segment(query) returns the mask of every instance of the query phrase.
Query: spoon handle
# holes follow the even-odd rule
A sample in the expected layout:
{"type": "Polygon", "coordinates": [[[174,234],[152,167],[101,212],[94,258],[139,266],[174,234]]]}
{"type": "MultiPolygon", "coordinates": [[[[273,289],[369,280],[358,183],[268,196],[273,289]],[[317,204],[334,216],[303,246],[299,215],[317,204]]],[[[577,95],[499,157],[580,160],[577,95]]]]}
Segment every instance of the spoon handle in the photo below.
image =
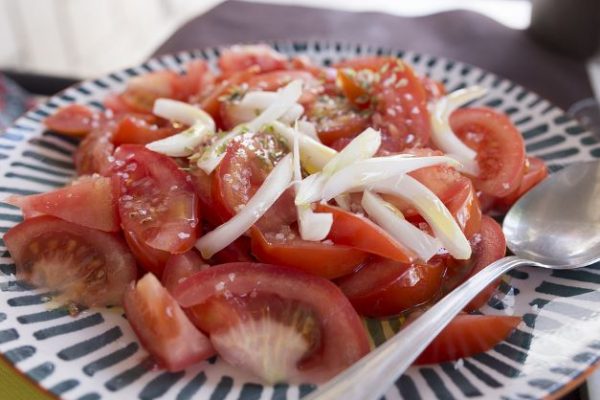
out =
{"type": "Polygon", "coordinates": [[[417,319],[404,328],[400,332],[347,369],[322,386],[315,392],[305,398],[305,400],[360,400],[379,399],[383,394],[413,362],[427,346],[452,319],[483,289],[501,275],[518,266],[525,265],[533,265],[531,261],[524,260],[514,256],[510,256],[496,261],[485,268],[455,289],[417,319]]]}

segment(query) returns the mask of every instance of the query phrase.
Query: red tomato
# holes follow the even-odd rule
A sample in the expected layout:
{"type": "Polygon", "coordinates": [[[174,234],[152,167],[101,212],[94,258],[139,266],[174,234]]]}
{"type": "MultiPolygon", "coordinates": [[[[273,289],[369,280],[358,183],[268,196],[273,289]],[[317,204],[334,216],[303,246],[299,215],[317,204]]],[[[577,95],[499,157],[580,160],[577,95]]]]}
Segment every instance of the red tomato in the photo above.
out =
{"type": "Polygon", "coordinates": [[[476,315],[460,314],[454,318],[428,346],[415,361],[416,364],[434,364],[457,360],[461,358],[469,357],[489,350],[506,338],[517,326],[521,322],[521,317],[490,315],[476,315]]]}
{"type": "Polygon", "coordinates": [[[193,249],[185,253],[170,256],[166,264],[166,266],[162,274],[161,283],[166,288],[169,293],[173,293],[174,289],[184,280],[196,273],[209,267],[196,250],[193,249]]]}
{"type": "Polygon", "coordinates": [[[221,224],[225,221],[217,210],[212,194],[212,177],[204,172],[204,171],[198,168],[192,163],[190,163],[189,175],[191,178],[198,199],[200,211],[199,213],[203,219],[207,222],[210,228],[213,228],[221,224]]]}
{"type": "Polygon", "coordinates": [[[213,314],[220,317],[220,323],[212,326],[220,328],[210,332],[212,342],[220,355],[231,364],[239,366],[270,382],[291,381],[322,381],[328,379],[355,362],[369,351],[368,337],[360,319],[340,290],[328,280],[296,270],[275,265],[246,263],[233,263],[216,266],[197,273],[184,281],[175,291],[175,298],[185,308],[192,308],[195,315],[201,314],[204,306],[210,307],[211,302],[226,304],[225,310],[237,309],[240,317],[236,318],[229,313],[213,314]]]}
{"type": "Polygon", "coordinates": [[[116,125],[115,120],[102,119],[97,126],[92,129],[88,135],[86,135],[80,143],[75,153],[74,158],[76,169],[78,175],[90,175],[96,173],[106,176],[110,174],[111,164],[111,158],[115,148],[111,141],[116,125]]]}
{"type": "Polygon", "coordinates": [[[523,139],[521,135],[511,122],[507,116],[486,108],[465,108],[454,111],[449,118],[452,129],[465,144],[477,152],[477,160],[480,170],[479,176],[473,180],[478,189],[488,194],[499,197],[506,196],[518,188],[522,178],[525,162],[525,148],[523,139]]]}
{"type": "Polygon", "coordinates": [[[44,122],[47,128],[60,133],[72,136],[82,136],[88,133],[92,128],[93,121],[95,117],[94,112],[85,106],[77,104],[72,104],[60,108],[56,113],[46,118],[44,122]]]}
{"type": "Polygon", "coordinates": [[[528,156],[526,159],[525,171],[521,182],[518,188],[507,196],[497,199],[494,206],[503,212],[507,212],[510,207],[521,197],[534,187],[540,182],[548,176],[548,172],[547,167],[542,159],[532,156],[528,156]]]}
{"type": "Polygon", "coordinates": [[[136,284],[132,283],[125,294],[124,299],[125,314],[133,329],[143,345],[160,365],[172,372],[180,371],[215,354],[209,338],[196,329],[167,290],[160,283],[154,275],[149,273],[139,280],[136,284]]]}
{"type": "Polygon", "coordinates": [[[69,186],[49,192],[30,196],[12,196],[5,201],[20,208],[26,218],[42,214],[51,215],[76,224],[108,232],[115,232],[120,230],[118,215],[110,178],[102,177],[87,176],[79,179],[69,186]]]}
{"type": "Polygon", "coordinates": [[[177,97],[177,82],[179,75],[172,71],[163,70],[146,74],[133,78],[129,81],[125,90],[120,96],[120,100],[132,111],[145,113],[151,113],[156,99],[161,98],[173,98],[177,97]]]}
{"type": "Polygon", "coordinates": [[[330,279],[342,276],[351,272],[366,259],[367,253],[350,247],[302,240],[296,230],[285,227],[285,231],[263,233],[255,227],[251,232],[252,242],[252,252],[259,261],[292,267],[308,273],[330,279]]]}
{"type": "Polygon", "coordinates": [[[130,115],[122,118],[118,124],[115,132],[112,138],[112,142],[116,146],[123,144],[145,144],[171,136],[181,131],[181,128],[176,128],[170,123],[162,127],[155,123],[156,121],[151,121],[146,118],[140,118],[134,115],[130,115]]]}
{"type": "Polygon", "coordinates": [[[227,76],[254,66],[258,66],[261,72],[267,72],[287,68],[288,62],[285,56],[277,52],[267,45],[253,45],[239,46],[240,45],[223,50],[218,62],[219,69],[224,76],[227,76]]]}
{"type": "Polygon", "coordinates": [[[423,85],[425,89],[427,96],[427,100],[430,101],[436,100],[442,97],[446,94],[446,89],[443,83],[439,81],[433,79],[426,76],[420,78],[423,85]]]}
{"type": "MultiPolygon", "coordinates": [[[[104,97],[103,102],[104,107],[114,114],[118,115],[126,113],[141,113],[130,106],[123,100],[122,94],[111,93],[104,97]]],[[[145,114],[148,115],[148,113],[144,111],[145,114]]]]}
{"type": "Polygon", "coordinates": [[[354,105],[359,108],[364,109],[371,107],[371,97],[372,93],[369,89],[375,78],[375,76],[373,72],[369,70],[356,71],[352,69],[344,68],[337,70],[337,81],[341,88],[346,98],[354,105]]]}
{"type": "Polygon", "coordinates": [[[338,207],[317,203],[315,210],[318,212],[333,214],[333,225],[327,237],[336,244],[349,246],[369,253],[392,259],[397,261],[410,263],[415,261],[418,257],[413,251],[405,247],[385,231],[365,217],[346,211],[338,207]]]}
{"type": "Polygon", "coordinates": [[[220,251],[213,255],[209,261],[212,264],[219,264],[235,262],[252,262],[256,261],[252,255],[251,248],[250,237],[242,236],[220,251]]]}
{"type": "Polygon", "coordinates": [[[176,90],[179,98],[186,100],[193,96],[200,95],[214,85],[215,77],[211,71],[207,62],[201,59],[197,59],[187,63],[185,66],[186,73],[178,77],[175,82],[176,90]]]}
{"type": "Polygon", "coordinates": [[[402,263],[395,261],[376,257],[371,259],[355,272],[337,281],[341,289],[358,312],[362,315],[374,317],[385,317],[399,314],[432,301],[439,295],[445,268],[444,263],[439,259],[433,259],[430,264],[424,265],[402,263]]]}
{"type": "MultiPolygon", "coordinates": [[[[483,216],[481,222],[481,227],[479,233],[473,236],[471,240],[472,254],[471,259],[464,261],[453,260],[448,263],[448,272],[446,277],[444,286],[446,291],[451,290],[493,262],[505,256],[506,250],[506,241],[500,225],[494,220],[487,216],[483,216]]],[[[499,278],[485,289],[470,302],[465,309],[467,311],[474,311],[485,305],[493,294],[501,279],[499,278]]]]}
{"type": "Polygon", "coordinates": [[[121,145],[115,153],[114,177],[119,193],[118,206],[122,226],[124,231],[137,240],[153,248],[175,254],[184,253],[192,248],[197,239],[199,218],[198,214],[197,199],[190,179],[171,158],[151,151],[140,145],[121,145]]]}
{"type": "Polygon", "coordinates": [[[66,304],[75,303],[90,307],[95,306],[120,305],[125,288],[136,276],[135,263],[124,242],[118,236],[67,222],[51,216],[40,216],[28,219],[12,228],[4,235],[3,239],[17,267],[17,278],[37,286],[60,292],[56,300],[66,304]]]}
{"type": "Polygon", "coordinates": [[[370,116],[368,111],[360,111],[354,108],[347,98],[337,95],[321,95],[313,102],[307,105],[306,114],[309,121],[314,123],[320,140],[328,146],[332,146],[336,141],[344,139],[351,139],[369,127],[370,121],[370,116]]]}
{"type": "Polygon", "coordinates": [[[153,273],[157,276],[161,276],[165,268],[167,262],[171,255],[171,254],[165,251],[156,249],[149,246],[138,240],[136,236],[132,233],[124,230],[123,234],[124,238],[137,263],[144,271],[153,273]]]}
{"type": "Polygon", "coordinates": [[[283,71],[274,71],[250,76],[246,82],[249,90],[276,91],[294,80],[301,80],[303,83],[303,93],[299,100],[300,104],[307,104],[313,101],[316,95],[321,92],[322,87],[318,80],[310,72],[301,70],[287,70],[283,71]]]}
{"type": "MultiPolygon", "coordinates": [[[[227,220],[237,213],[254,195],[274,166],[287,152],[287,148],[282,145],[280,141],[273,136],[266,134],[244,134],[232,141],[227,147],[226,154],[213,174],[213,178],[211,190],[216,211],[223,220],[227,220]]],[[[293,197],[290,192],[286,192],[265,214],[257,223],[263,229],[288,225],[296,220],[296,211],[293,202],[293,197]]]]}

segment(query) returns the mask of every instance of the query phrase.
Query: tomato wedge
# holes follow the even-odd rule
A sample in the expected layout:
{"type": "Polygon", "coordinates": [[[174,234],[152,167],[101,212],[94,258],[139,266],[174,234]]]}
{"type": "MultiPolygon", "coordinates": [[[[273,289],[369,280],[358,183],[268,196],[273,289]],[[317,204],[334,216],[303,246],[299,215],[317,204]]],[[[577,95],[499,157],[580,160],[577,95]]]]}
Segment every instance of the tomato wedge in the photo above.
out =
{"type": "Polygon", "coordinates": [[[75,152],[74,160],[78,175],[90,175],[96,173],[106,176],[110,174],[111,164],[111,158],[115,148],[111,141],[116,125],[116,121],[105,118],[101,118],[98,122],[98,126],[94,127],[83,139],[75,152]]]}
{"type": "Polygon", "coordinates": [[[423,76],[420,78],[426,92],[428,102],[439,99],[446,94],[446,89],[443,83],[426,76],[423,76]]]}
{"type": "Polygon", "coordinates": [[[20,208],[26,218],[42,214],[51,215],[73,223],[108,232],[116,232],[120,230],[118,214],[110,177],[86,176],[80,178],[71,185],[66,187],[42,194],[27,196],[11,196],[5,201],[20,208]]]}
{"type": "Polygon", "coordinates": [[[165,251],[156,249],[149,246],[138,240],[136,236],[132,232],[124,231],[123,234],[125,240],[138,265],[144,271],[153,273],[157,276],[161,276],[165,268],[167,262],[171,255],[171,254],[165,251]]]}
{"type": "Polygon", "coordinates": [[[4,235],[3,239],[17,267],[17,278],[25,281],[33,285],[60,292],[56,300],[66,304],[74,303],[89,307],[95,306],[120,305],[125,288],[136,276],[135,263],[124,242],[117,236],[64,221],[52,216],[40,216],[28,219],[12,228],[4,235]]]}
{"type": "Polygon", "coordinates": [[[508,195],[519,187],[523,174],[525,162],[525,147],[523,138],[507,116],[486,108],[463,108],[452,113],[450,117],[450,125],[458,137],[468,146],[477,152],[477,160],[480,170],[479,174],[474,180],[476,187],[483,192],[494,196],[501,197],[508,195]]]}
{"type": "Polygon", "coordinates": [[[167,289],[169,293],[173,293],[175,288],[184,280],[196,273],[209,267],[196,250],[193,249],[185,253],[170,256],[163,272],[161,280],[162,285],[167,289]]]}
{"type": "Polygon", "coordinates": [[[416,364],[433,364],[457,360],[463,358],[472,356],[489,350],[506,338],[517,326],[522,321],[520,317],[509,316],[460,314],[453,319],[428,346],[415,361],[416,364]]]}
{"type": "Polygon", "coordinates": [[[441,260],[433,258],[428,265],[407,264],[374,256],[355,272],[336,281],[355,309],[362,315],[373,317],[387,317],[400,314],[433,301],[440,293],[440,288],[445,270],[445,265],[441,260]]]}
{"type": "Polygon", "coordinates": [[[243,46],[237,45],[224,50],[219,58],[218,65],[221,72],[225,77],[239,71],[252,67],[257,66],[261,72],[266,72],[287,68],[288,62],[284,55],[277,52],[269,46],[265,45],[247,45],[243,46]]]}
{"type": "Polygon", "coordinates": [[[211,314],[219,320],[209,333],[217,352],[228,362],[247,370],[269,382],[294,381],[322,381],[333,376],[359,359],[369,351],[368,337],[360,319],[346,298],[336,286],[325,279],[289,268],[265,264],[243,263],[232,263],[212,267],[197,273],[184,281],[175,291],[174,296],[183,307],[200,316],[210,311],[211,305],[220,305],[225,312],[211,314]],[[236,310],[238,318],[230,310],[236,310]]]}
{"type": "Polygon", "coordinates": [[[177,128],[170,124],[162,127],[156,124],[156,119],[142,118],[135,115],[129,115],[121,119],[112,138],[112,142],[116,146],[123,144],[145,144],[171,136],[181,131],[181,128],[177,128]]]}
{"type": "Polygon", "coordinates": [[[531,156],[527,156],[525,170],[521,183],[518,188],[507,196],[497,199],[494,206],[502,212],[506,212],[516,201],[548,176],[548,170],[546,164],[542,159],[531,156]]]}
{"type": "Polygon", "coordinates": [[[333,224],[327,238],[336,244],[348,246],[373,254],[392,259],[398,261],[408,263],[414,262],[418,257],[413,251],[407,248],[378,226],[366,218],[334,206],[318,203],[315,208],[316,212],[329,213],[333,213],[333,224]]]}
{"type": "Polygon", "coordinates": [[[175,98],[178,92],[176,92],[179,75],[172,71],[163,70],[149,73],[132,78],[128,83],[127,87],[124,92],[120,94],[120,100],[131,110],[135,112],[147,113],[151,113],[156,99],[161,98],[175,98]]]}
{"type": "Polygon", "coordinates": [[[252,243],[252,252],[259,261],[296,268],[308,273],[330,279],[336,278],[350,273],[367,258],[367,253],[351,247],[302,240],[296,230],[287,227],[285,234],[283,229],[278,233],[270,232],[262,233],[257,227],[251,231],[252,243]]]}
{"type": "MultiPolygon", "coordinates": [[[[471,239],[472,255],[471,259],[464,261],[453,260],[448,263],[448,273],[444,283],[445,289],[447,291],[451,290],[493,262],[503,257],[506,252],[506,241],[500,225],[490,217],[483,215],[481,222],[480,232],[471,239]]],[[[466,311],[473,311],[478,309],[487,303],[502,279],[500,278],[481,291],[465,308],[466,311]]]]}
{"type": "Polygon", "coordinates": [[[47,128],[60,133],[72,136],[83,136],[92,130],[95,114],[92,110],[85,106],[77,104],[72,104],[60,108],[56,113],[46,118],[44,122],[47,128]]]}
{"type": "Polygon", "coordinates": [[[185,74],[181,75],[175,80],[175,84],[177,95],[176,97],[186,100],[192,97],[200,95],[214,86],[215,76],[210,70],[208,63],[204,60],[200,59],[196,59],[185,64],[185,74]]]}
{"type": "Polygon", "coordinates": [[[123,230],[137,241],[153,248],[174,254],[184,253],[192,248],[198,236],[198,226],[199,222],[197,198],[190,180],[171,158],[151,151],[140,145],[121,145],[115,153],[115,165],[113,178],[118,189],[118,207],[123,230]]]}
{"type": "Polygon", "coordinates": [[[208,338],[194,327],[177,303],[160,283],[154,275],[149,273],[139,280],[136,284],[132,283],[124,296],[125,313],[134,331],[143,345],[160,365],[172,372],[180,371],[215,354],[214,350],[208,338]]]}

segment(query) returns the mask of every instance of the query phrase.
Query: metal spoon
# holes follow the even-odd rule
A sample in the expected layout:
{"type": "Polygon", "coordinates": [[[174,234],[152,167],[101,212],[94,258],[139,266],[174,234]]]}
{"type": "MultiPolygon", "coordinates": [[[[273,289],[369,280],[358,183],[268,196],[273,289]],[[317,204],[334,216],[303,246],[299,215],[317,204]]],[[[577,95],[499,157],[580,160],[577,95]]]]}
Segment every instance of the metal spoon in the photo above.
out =
{"type": "Polygon", "coordinates": [[[308,400],[361,400],[378,399],[410,365],[447,324],[483,289],[501,275],[517,267],[526,265],[554,269],[572,269],[586,266],[600,260],[600,161],[572,165],[554,174],[529,192],[514,205],[505,217],[503,228],[508,247],[516,255],[503,258],[491,264],[462,284],[413,322],[393,337],[304,399],[308,400]]]}

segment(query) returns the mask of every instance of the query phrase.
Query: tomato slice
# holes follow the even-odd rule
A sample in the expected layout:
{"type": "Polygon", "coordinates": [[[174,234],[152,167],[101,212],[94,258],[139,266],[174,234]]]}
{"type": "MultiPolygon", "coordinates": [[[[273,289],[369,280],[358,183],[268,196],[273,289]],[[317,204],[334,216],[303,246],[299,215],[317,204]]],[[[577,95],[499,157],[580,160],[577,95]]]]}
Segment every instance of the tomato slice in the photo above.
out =
{"type": "Polygon", "coordinates": [[[439,259],[433,259],[428,265],[407,264],[374,256],[355,272],[336,281],[341,289],[348,298],[356,310],[362,315],[373,317],[386,317],[400,314],[432,301],[440,294],[440,288],[445,270],[445,264],[439,259]]]}
{"type": "Polygon", "coordinates": [[[477,161],[480,169],[479,176],[473,180],[478,189],[488,194],[499,197],[508,195],[519,187],[523,174],[525,162],[525,147],[523,138],[507,116],[486,108],[465,108],[454,111],[450,117],[450,125],[458,137],[468,146],[477,152],[477,161]]]}
{"type": "Polygon", "coordinates": [[[209,261],[212,264],[219,264],[235,262],[252,262],[256,261],[252,255],[250,238],[246,236],[242,236],[220,251],[213,255],[209,261]]]}
{"type": "Polygon", "coordinates": [[[121,304],[122,297],[128,284],[136,277],[135,263],[124,242],[118,236],[61,220],[52,216],[39,216],[28,219],[12,228],[4,235],[3,239],[17,267],[17,278],[37,286],[60,292],[56,300],[66,304],[74,303],[89,307],[121,304]]]}
{"type": "Polygon", "coordinates": [[[480,353],[488,351],[507,337],[517,326],[521,322],[521,317],[490,315],[476,315],[460,314],[453,319],[428,346],[415,361],[416,364],[432,364],[453,361],[480,353]]]}
{"type": "Polygon", "coordinates": [[[134,331],[143,345],[160,365],[172,372],[180,371],[215,354],[214,350],[207,336],[196,329],[174,299],[153,274],[147,274],[135,284],[131,284],[124,296],[125,313],[134,331]]]}
{"type": "Polygon", "coordinates": [[[251,372],[270,382],[293,381],[322,381],[333,376],[359,359],[369,351],[368,337],[359,317],[341,291],[328,280],[293,269],[274,265],[247,263],[232,263],[212,267],[196,274],[185,280],[175,291],[174,297],[184,308],[193,309],[194,314],[203,316],[203,308],[210,312],[211,304],[221,305],[222,313],[212,313],[220,322],[212,325],[211,339],[219,354],[227,361],[251,372]]]}
{"type": "Polygon", "coordinates": [[[308,273],[330,279],[336,278],[350,273],[366,259],[368,253],[351,247],[318,242],[306,241],[301,239],[298,232],[288,227],[284,227],[277,232],[267,232],[263,234],[257,227],[251,231],[252,243],[252,252],[258,260],[263,262],[292,267],[308,273]]]}
{"type": "Polygon", "coordinates": [[[423,76],[420,78],[426,92],[427,97],[427,101],[430,102],[438,99],[442,97],[446,94],[446,89],[443,83],[426,76],[423,76]]]}
{"type": "Polygon", "coordinates": [[[112,138],[112,142],[116,146],[123,144],[145,144],[171,136],[179,132],[183,128],[176,128],[170,123],[165,126],[161,127],[153,121],[134,115],[129,115],[121,119],[112,138]]]}
{"type": "Polygon", "coordinates": [[[516,190],[504,197],[500,198],[495,201],[495,207],[504,213],[521,197],[534,187],[540,182],[548,176],[548,170],[546,164],[542,159],[532,156],[528,156],[526,159],[525,171],[521,182],[516,190]]]}
{"type": "Polygon", "coordinates": [[[72,136],[82,136],[88,133],[92,128],[93,122],[95,118],[95,114],[92,110],[85,106],[77,104],[72,104],[60,108],[56,113],[48,117],[44,121],[44,123],[47,128],[60,133],[72,136]]]}
{"type": "Polygon", "coordinates": [[[196,250],[193,249],[185,253],[170,256],[162,275],[161,281],[162,285],[166,288],[169,293],[173,293],[174,289],[187,278],[200,271],[209,267],[196,250]]]}
{"type": "Polygon", "coordinates": [[[171,255],[171,254],[165,251],[156,249],[149,246],[140,241],[132,232],[124,231],[123,234],[126,242],[138,265],[144,271],[153,273],[157,276],[161,276],[165,268],[167,262],[171,255]]]}
{"type": "MultiPolygon", "coordinates": [[[[227,220],[237,213],[254,195],[274,166],[288,151],[281,142],[271,135],[265,133],[261,134],[244,134],[232,141],[228,146],[224,157],[213,174],[211,192],[215,209],[223,221],[227,220]]],[[[296,220],[296,213],[292,193],[288,191],[263,215],[257,224],[263,229],[288,225],[296,220]]]]}
{"type": "Polygon", "coordinates": [[[333,224],[327,238],[336,244],[348,246],[373,254],[392,259],[398,261],[408,263],[414,262],[418,257],[413,251],[407,248],[373,222],[366,218],[334,206],[318,203],[315,208],[316,212],[329,213],[333,213],[333,224]]]}
{"type": "Polygon", "coordinates": [[[366,129],[370,123],[370,113],[367,111],[361,111],[352,106],[351,102],[344,96],[327,94],[319,96],[311,103],[307,105],[306,114],[309,121],[314,123],[320,140],[326,145],[331,146],[337,141],[341,139],[351,139],[366,129]]]}
{"type": "Polygon", "coordinates": [[[127,87],[124,92],[120,94],[120,100],[132,111],[144,113],[152,113],[153,106],[156,99],[161,98],[176,98],[177,82],[179,75],[172,71],[164,70],[150,73],[135,77],[129,80],[127,87]]]}
{"type": "Polygon", "coordinates": [[[121,145],[115,153],[115,165],[113,178],[118,189],[118,208],[123,229],[130,236],[152,248],[175,254],[184,253],[192,248],[198,236],[198,228],[199,220],[197,200],[190,178],[183,172],[171,158],[151,151],[140,145],[121,145]]]}
{"type": "Polygon", "coordinates": [[[109,232],[115,232],[120,230],[118,213],[113,193],[112,183],[110,178],[94,176],[86,176],[79,179],[69,186],[49,192],[30,196],[12,196],[5,201],[20,208],[26,218],[42,214],[51,215],[62,219],[71,222],[91,228],[109,232]]]}
{"type": "Polygon", "coordinates": [[[177,97],[185,100],[191,97],[200,95],[211,88],[214,84],[215,76],[210,70],[208,63],[205,60],[197,59],[186,63],[185,68],[185,74],[178,76],[175,82],[177,97]]]}
{"type": "Polygon", "coordinates": [[[266,45],[253,45],[239,46],[230,47],[224,50],[219,58],[218,65],[222,75],[227,76],[254,66],[258,66],[261,72],[265,72],[283,69],[287,67],[288,63],[287,58],[270,47],[266,45]]]}
{"type": "MultiPolygon", "coordinates": [[[[486,267],[493,262],[505,256],[506,250],[506,241],[500,225],[493,218],[483,215],[481,222],[480,232],[471,238],[472,255],[471,259],[464,261],[453,260],[448,263],[448,272],[444,284],[445,290],[450,291],[463,282],[486,267]]],[[[466,311],[473,311],[478,309],[487,303],[502,279],[500,278],[481,291],[465,308],[466,311]]]]}
{"type": "Polygon", "coordinates": [[[83,139],[75,152],[74,160],[78,175],[90,175],[96,173],[106,176],[110,174],[111,164],[111,158],[114,151],[115,147],[111,141],[116,125],[116,121],[105,118],[103,118],[98,122],[98,126],[94,127],[83,139]]]}

